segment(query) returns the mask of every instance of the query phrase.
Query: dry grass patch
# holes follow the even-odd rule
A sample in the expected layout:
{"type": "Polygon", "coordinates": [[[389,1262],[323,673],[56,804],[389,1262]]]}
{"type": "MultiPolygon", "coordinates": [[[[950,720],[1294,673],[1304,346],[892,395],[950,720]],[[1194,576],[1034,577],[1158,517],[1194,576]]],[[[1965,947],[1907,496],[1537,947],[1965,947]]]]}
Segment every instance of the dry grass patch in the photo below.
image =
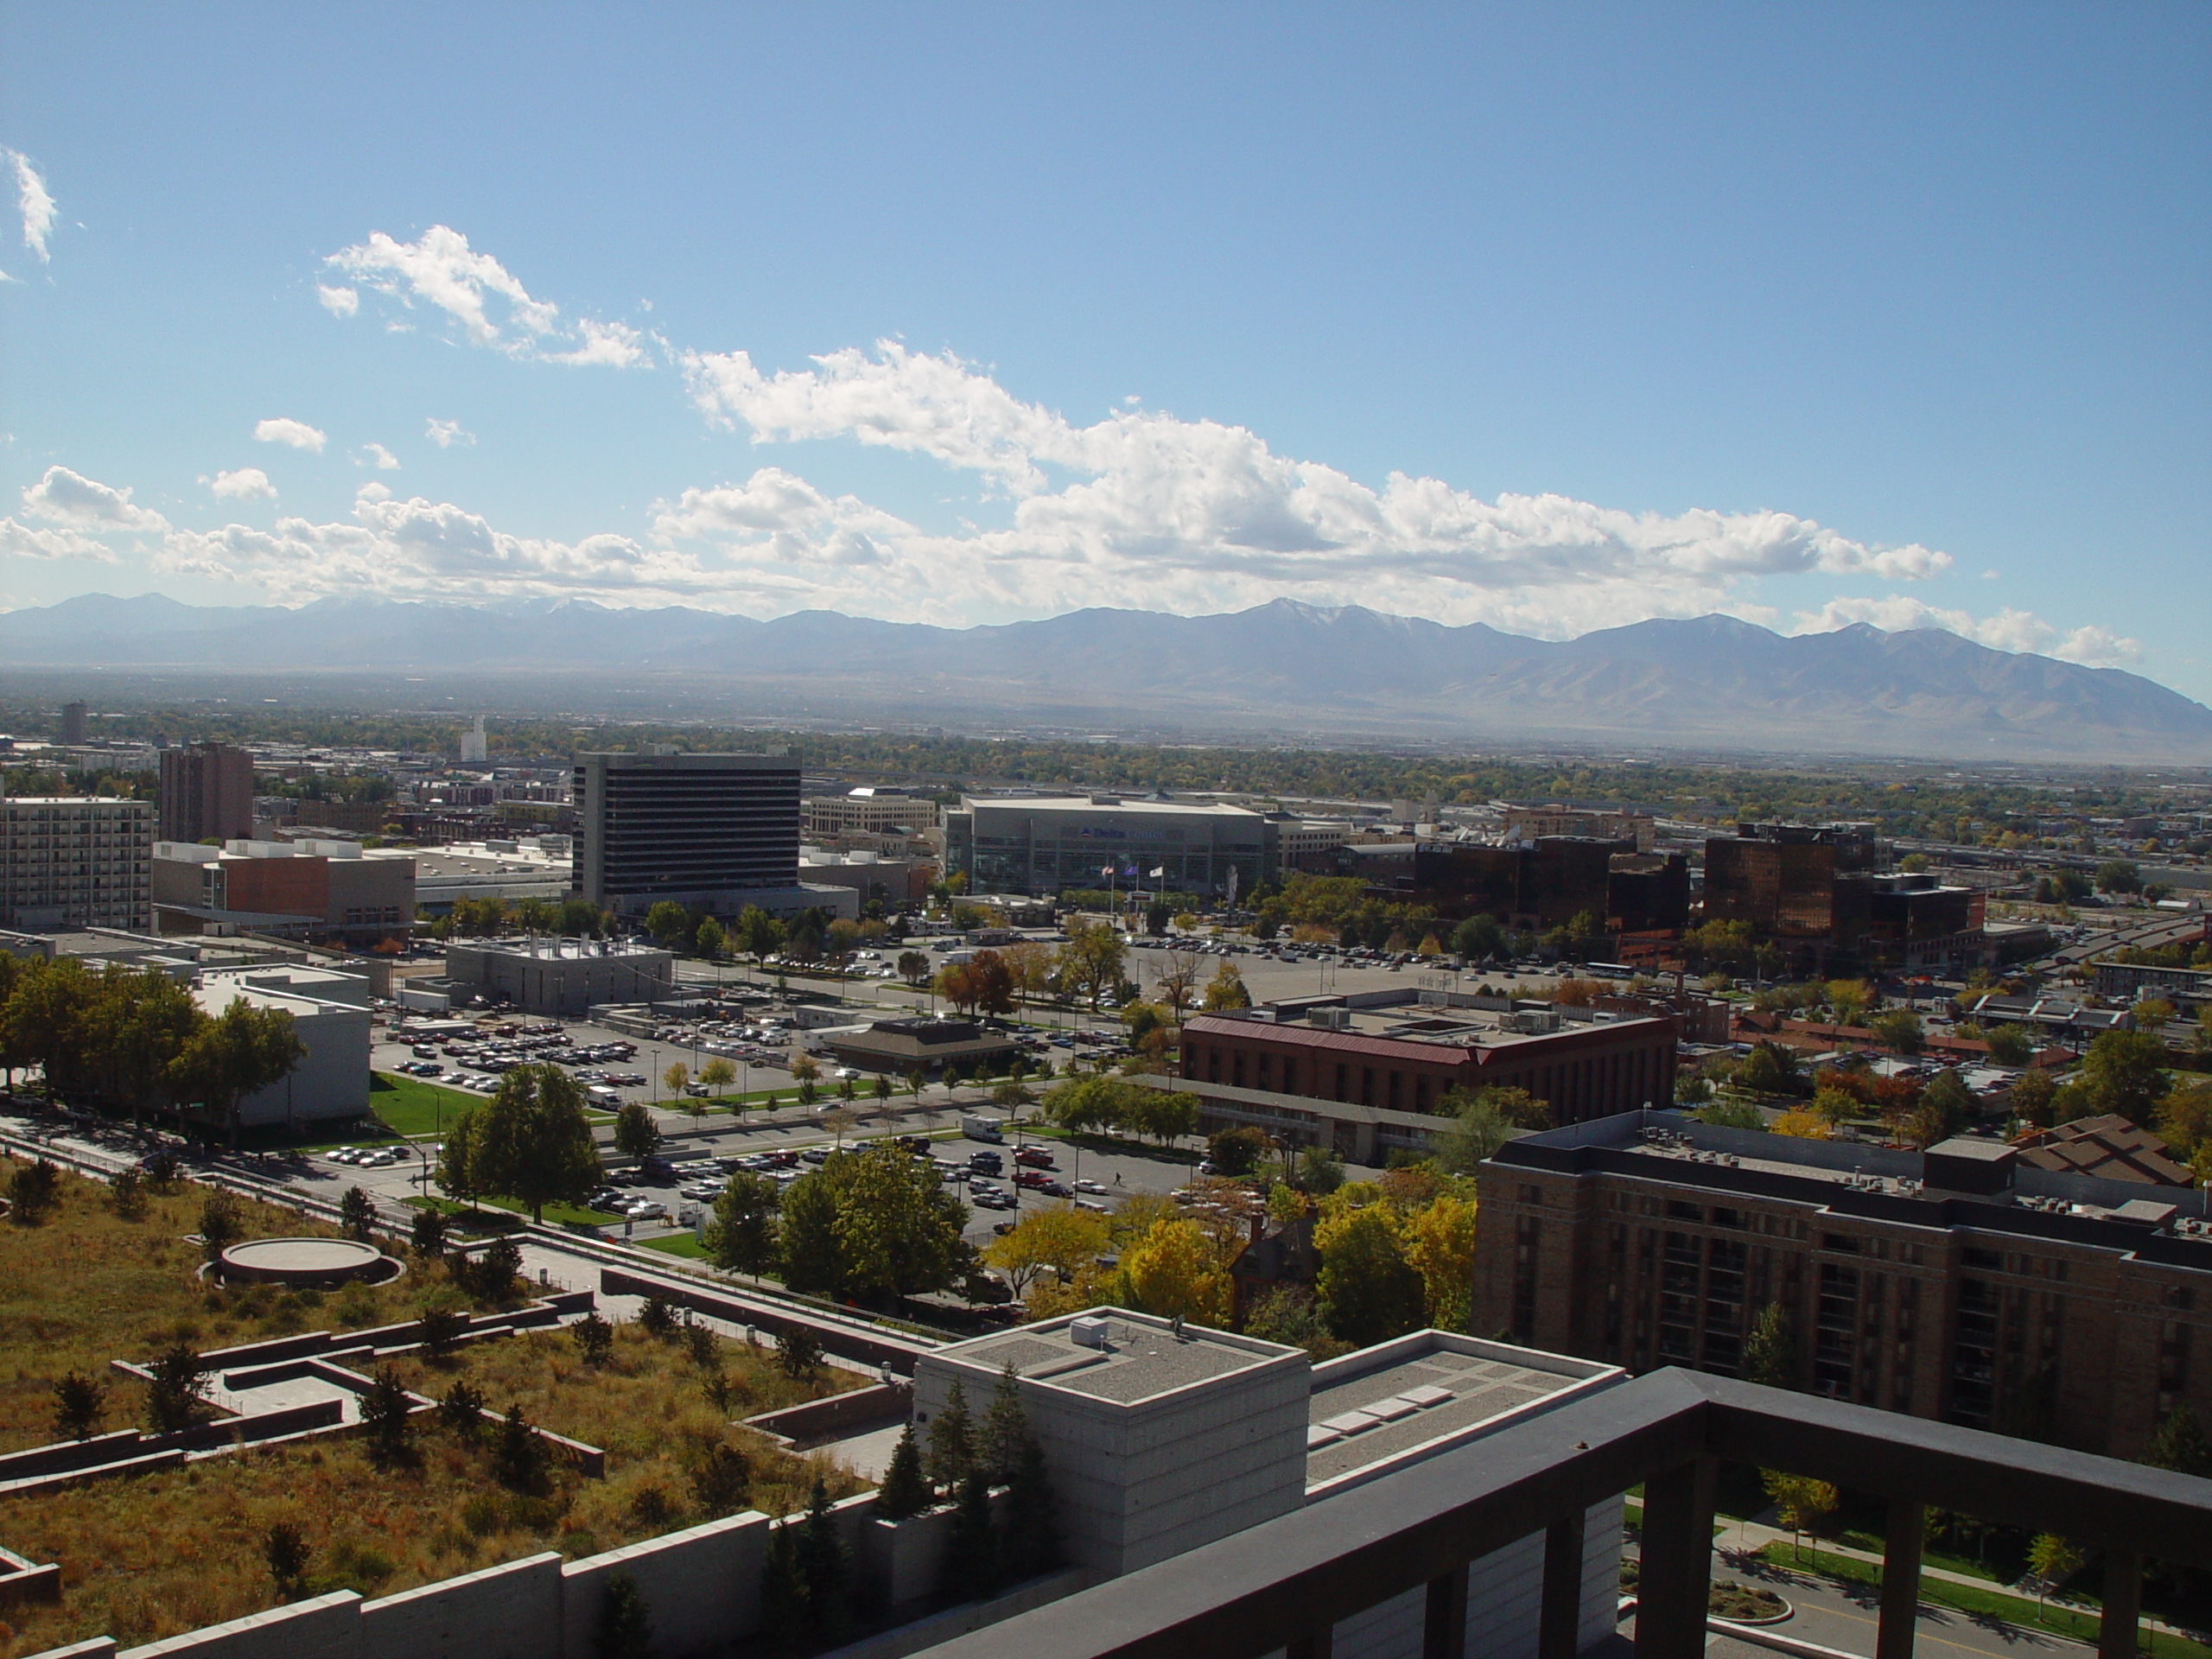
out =
{"type": "MultiPolygon", "coordinates": [[[[168,1193],[147,1191],[137,1218],[117,1214],[105,1184],[62,1173],[54,1210],[33,1225],[0,1219],[0,1452],[54,1440],[53,1384],[72,1370],[111,1382],[105,1428],[142,1426],[137,1388],[107,1370],[111,1358],[143,1359],[176,1341],[206,1351],[304,1330],[372,1325],[414,1317],[416,1299],[442,1282],[442,1272],[415,1269],[386,1287],[354,1286],[337,1293],[279,1293],[263,1286],[226,1292],[206,1286],[194,1275],[203,1254],[183,1236],[196,1233],[208,1189],[184,1182],[168,1193]]],[[[246,1236],[335,1236],[338,1230],[271,1205],[240,1200],[236,1207],[246,1236]]]]}

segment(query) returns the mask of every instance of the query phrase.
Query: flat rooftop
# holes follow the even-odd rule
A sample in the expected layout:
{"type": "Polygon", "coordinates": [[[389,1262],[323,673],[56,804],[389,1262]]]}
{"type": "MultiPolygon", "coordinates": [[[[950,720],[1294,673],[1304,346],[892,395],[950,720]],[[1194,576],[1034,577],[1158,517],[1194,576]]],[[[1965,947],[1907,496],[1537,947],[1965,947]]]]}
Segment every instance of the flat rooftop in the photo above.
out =
{"type": "Polygon", "coordinates": [[[1345,1020],[1341,1026],[1316,1026],[1298,1009],[1295,1017],[1275,1020],[1239,1013],[1193,1015],[1190,1023],[1201,1032],[1212,1027],[1204,1022],[1234,1019],[1274,1038],[1320,1048],[1351,1046],[1370,1050],[1377,1041],[1452,1049],[1500,1048],[1575,1033],[1602,1033],[1656,1023],[1658,1015],[1622,1014],[1590,1020],[1560,1020],[1551,1030],[1523,1029],[1514,1011],[1446,1007],[1413,1008],[1400,1005],[1374,1009],[1343,1009],[1319,1004],[1345,1020]]]}
{"type": "Polygon", "coordinates": [[[1262,816],[1246,808],[1211,802],[1157,801],[1139,798],[1095,799],[1088,794],[1025,797],[963,797],[963,805],[969,810],[984,809],[1011,811],[1077,811],[1130,816],[1214,817],[1258,822],[1262,816]]]}
{"type": "Polygon", "coordinates": [[[1478,1438],[1514,1418],[1616,1382],[1626,1375],[1617,1368],[1437,1331],[1425,1331],[1324,1363],[1314,1370],[1308,1413],[1306,1484],[1310,1490],[1433,1453],[1440,1443],[1478,1438]]]}
{"type": "Polygon", "coordinates": [[[1078,1344],[1071,1335],[1076,1319],[1057,1320],[952,1345],[936,1356],[997,1372],[1010,1364],[1025,1381],[1124,1407],[1147,1402],[1180,1389],[1303,1355],[1296,1349],[1192,1326],[1176,1335],[1163,1320],[1131,1317],[1118,1310],[1102,1310],[1077,1318],[1102,1319],[1107,1329],[1103,1348],[1078,1344]]]}

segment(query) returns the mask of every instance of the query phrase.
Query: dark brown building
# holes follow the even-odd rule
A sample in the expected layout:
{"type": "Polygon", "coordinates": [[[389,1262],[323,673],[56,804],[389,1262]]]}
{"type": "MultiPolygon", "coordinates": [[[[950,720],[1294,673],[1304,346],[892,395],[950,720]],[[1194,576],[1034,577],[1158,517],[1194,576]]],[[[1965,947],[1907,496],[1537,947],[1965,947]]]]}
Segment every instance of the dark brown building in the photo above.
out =
{"type": "Polygon", "coordinates": [[[1714,837],[1705,843],[1704,914],[1707,920],[1743,921],[1762,938],[1828,941],[1847,947],[1854,944],[1864,925],[1863,890],[1851,886],[1839,894],[1838,877],[1874,868],[1876,842],[1869,827],[1853,824],[1814,825],[1745,823],[1733,837],[1714,837]]]}
{"type": "Polygon", "coordinates": [[[1794,1339],[1791,1386],[1834,1398],[2133,1458],[2159,1419],[2180,1404],[2212,1417],[2212,1224],[2196,1218],[2202,1194],[2145,1193],[2142,1186],[2021,1166],[2009,1146],[1968,1138],[1921,1154],[1711,1128],[1669,1113],[1633,1116],[1516,1140],[1483,1166],[1471,1329],[1640,1370],[1673,1364],[1738,1376],[1749,1333],[1766,1306],[1783,1309],[1794,1339]]]}
{"type": "Polygon", "coordinates": [[[250,838],[253,832],[252,760],[245,750],[215,742],[207,742],[161,751],[157,840],[189,842],[250,838]]]}
{"type": "Polygon", "coordinates": [[[1414,1122],[1434,1112],[1442,1096],[1453,1088],[1519,1087],[1550,1104],[1554,1122],[1573,1123],[1671,1100],[1678,1023],[1670,1016],[1618,1019],[1538,1030],[1516,1030],[1511,1021],[1452,1010],[1432,1019],[1398,1022],[1389,1033],[1274,1021],[1262,1014],[1215,1014],[1193,1016],[1183,1028],[1181,1065],[1185,1083],[1205,1098],[1208,1084],[1312,1103],[1338,1103],[1414,1122]]]}

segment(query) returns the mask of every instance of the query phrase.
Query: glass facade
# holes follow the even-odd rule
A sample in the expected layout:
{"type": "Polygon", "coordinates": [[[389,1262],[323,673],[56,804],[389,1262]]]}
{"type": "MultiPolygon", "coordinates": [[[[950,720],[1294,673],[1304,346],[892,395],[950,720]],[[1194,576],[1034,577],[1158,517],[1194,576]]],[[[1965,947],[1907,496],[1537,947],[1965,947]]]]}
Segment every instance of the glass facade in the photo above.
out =
{"type": "Polygon", "coordinates": [[[1269,823],[1259,815],[1236,809],[1146,802],[1022,799],[1000,801],[970,798],[944,817],[947,868],[968,874],[970,892],[1050,896],[1067,888],[1137,887],[1214,896],[1225,893],[1233,870],[1238,893],[1247,893],[1272,873],[1269,823]]]}

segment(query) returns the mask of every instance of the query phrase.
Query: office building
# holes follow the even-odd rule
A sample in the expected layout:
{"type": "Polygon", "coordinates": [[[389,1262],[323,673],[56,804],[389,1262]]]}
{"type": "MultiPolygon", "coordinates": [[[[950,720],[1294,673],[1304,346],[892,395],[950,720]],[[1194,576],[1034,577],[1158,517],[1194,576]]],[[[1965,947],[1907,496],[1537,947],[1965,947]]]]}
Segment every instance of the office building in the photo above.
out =
{"type": "Polygon", "coordinates": [[[2002,1142],[1963,1137],[1920,1153],[1710,1128],[1670,1112],[1628,1115],[1515,1140],[1483,1166],[1471,1329],[1510,1331],[1516,1341],[1643,1370],[1672,1364],[1738,1376],[1751,1326],[1770,1305],[1782,1307],[1794,1337],[1789,1384],[1829,1398],[2133,1459],[2160,1420],[2179,1405],[2212,1421],[2212,1225],[2202,1217],[2208,1195],[2031,1166],[2002,1142]]]}
{"type": "Polygon", "coordinates": [[[288,842],[233,840],[220,847],[162,841],[152,850],[152,901],[160,930],[174,933],[231,929],[340,943],[359,948],[410,936],[416,916],[416,861],[414,854],[396,849],[365,849],[355,841],[304,839],[288,842]]]}
{"type": "Polygon", "coordinates": [[[241,748],[211,741],[159,751],[159,841],[181,842],[251,838],[254,827],[253,766],[250,754],[241,748]]]}
{"type": "Polygon", "coordinates": [[[1249,892],[1275,871],[1274,825],[1262,814],[1231,806],[1093,794],[1055,797],[966,797],[944,817],[946,870],[966,876],[970,890],[1049,896],[1067,889],[1141,888],[1215,897],[1249,892]]]}
{"type": "MultiPolygon", "coordinates": [[[[601,1005],[646,1005],[666,1001],[676,993],[674,957],[667,950],[637,944],[549,938],[457,941],[447,946],[445,978],[410,988],[442,997],[448,1007],[462,1007],[479,997],[535,1016],[577,1017],[601,1005]]],[[[417,996],[408,1006],[429,1008],[432,1005],[417,996]]]]}
{"type": "Polygon", "coordinates": [[[810,902],[799,883],[800,763],[795,754],[583,753],[575,758],[573,790],[579,821],[575,885],[583,897],[633,918],[664,899],[727,917],[750,905],[775,912],[792,912],[810,902]]]}
{"type": "Polygon", "coordinates": [[[1656,820],[1649,815],[1613,810],[1574,808],[1554,804],[1541,805],[1504,805],[1500,810],[1503,829],[1508,841],[1531,842],[1552,836],[1585,837],[1631,844],[1635,851],[1649,854],[1656,848],[1656,820]]]}
{"type": "Polygon", "coordinates": [[[87,733],[87,706],[83,701],[71,701],[64,704],[61,712],[60,741],[65,746],[80,746],[86,743],[87,733]]]}
{"type": "Polygon", "coordinates": [[[1611,1016],[1569,1020],[1554,1010],[1444,1005],[1407,1014],[1348,1008],[1340,998],[1313,998],[1303,1018],[1287,1003],[1275,1009],[1193,1015],[1183,1027],[1179,1089],[1199,1096],[1204,1130],[1249,1123],[1294,1145],[1321,1144],[1352,1162],[1377,1165],[1390,1150],[1421,1151],[1436,1128],[1438,1103],[1452,1089],[1522,1088],[1549,1104],[1554,1122],[1573,1123],[1671,1100],[1679,1023],[1672,1015],[1611,1016]]]}
{"type": "Polygon", "coordinates": [[[459,763],[464,765],[484,765],[488,760],[488,740],[485,730],[484,715],[474,715],[472,729],[461,734],[459,749],[459,763]]]}
{"type": "Polygon", "coordinates": [[[1986,948],[1985,896],[1979,890],[1943,885],[1931,875],[1881,872],[1882,849],[1868,824],[1742,823],[1734,836],[1713,837],[1705,843],[1704,919],[1743,922],[1757,938],[1783,946],[1791,970],[1820,971],[1834,959],[1901,969],[1955,969],[1980,961],[1986,948]]]}
{"type": "Polygon", "coordinates": [[[36,930],[61,927],[106,927],[145,932],[151,928],[154,808],[151,803],[86,798],[0,798],[0,926],[36,930]]]}
{"type": "Polygon", "coordinates": [[[826,840],[850,835],[916,836],[938,827],[937,804],[910,791],[877,786],[861,786],[842,794],[808,797],[804,803],[803,830],[808,840],[826,840]]]}

